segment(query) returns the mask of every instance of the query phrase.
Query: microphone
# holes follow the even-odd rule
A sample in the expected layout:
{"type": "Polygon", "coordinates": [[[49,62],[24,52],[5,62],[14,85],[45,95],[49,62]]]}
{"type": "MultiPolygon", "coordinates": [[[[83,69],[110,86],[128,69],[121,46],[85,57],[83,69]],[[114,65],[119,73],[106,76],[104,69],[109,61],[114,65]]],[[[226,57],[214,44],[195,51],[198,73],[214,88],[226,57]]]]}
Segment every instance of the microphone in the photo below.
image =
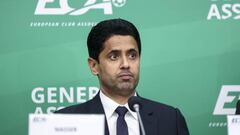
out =
{"type": "Polygon", "coordinates": [[[236,107],[236,113],[234,114],[240,114],[240,100],[238,100],[236,107]]]}
{"type": "Polygon", "coordinates": [[[138,121],[139,119],[140,128],[142,132],[142,135],[146,135],[145,131],[141,117],[140,112],[139,112],[142,106],[141,101],[141,99],[140,98],[136,96],[133,96],[128,99],[128,103],[129,107],[132,111],[137,113],[138,121]]]}

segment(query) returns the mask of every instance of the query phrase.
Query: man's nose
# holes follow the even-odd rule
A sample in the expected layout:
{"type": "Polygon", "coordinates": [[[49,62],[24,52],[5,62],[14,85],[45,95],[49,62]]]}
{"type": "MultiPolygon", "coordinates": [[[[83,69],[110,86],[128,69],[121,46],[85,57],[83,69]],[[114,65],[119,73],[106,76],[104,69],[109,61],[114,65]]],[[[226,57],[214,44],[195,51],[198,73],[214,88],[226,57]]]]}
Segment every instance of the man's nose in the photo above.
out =
{"type": "Polygon", "coordinates": [[[123,58],[122,56],[121,68],[125,69],[129,69],[129,62],[127,57],[125,55],[123,58]]]}

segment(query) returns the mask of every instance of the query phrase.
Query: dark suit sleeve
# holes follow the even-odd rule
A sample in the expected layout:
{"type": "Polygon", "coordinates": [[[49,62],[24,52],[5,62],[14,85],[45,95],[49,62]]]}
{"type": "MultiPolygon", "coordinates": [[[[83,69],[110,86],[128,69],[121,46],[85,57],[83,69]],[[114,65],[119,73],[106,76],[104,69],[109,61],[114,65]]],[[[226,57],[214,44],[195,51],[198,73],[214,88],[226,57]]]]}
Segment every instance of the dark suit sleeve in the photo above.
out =
{"type": "Polygon", "coordinates": [[[176,117],[177,121],[177,130],[178,134],[176,135],[189,135],[189,132],[185,119],[181,113],[179,109],[176,108],[176,115],[177,119],[176,117]]]}

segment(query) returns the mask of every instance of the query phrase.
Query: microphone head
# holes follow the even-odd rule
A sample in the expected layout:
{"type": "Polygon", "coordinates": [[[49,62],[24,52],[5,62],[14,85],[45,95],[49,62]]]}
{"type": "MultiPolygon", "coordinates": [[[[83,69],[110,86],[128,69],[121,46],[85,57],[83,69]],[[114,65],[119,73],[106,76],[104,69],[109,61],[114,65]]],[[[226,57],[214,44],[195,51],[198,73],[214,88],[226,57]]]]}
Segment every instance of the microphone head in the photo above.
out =
{"type": "Polygon", "coordinates": [[[134,112],[136,112],[135,107],[134,109],[134,105],[138,105],[139,106],[139,110],[140,110],[142,106],[141,101],[141,99],[140,98],[136,96],[133,96],[129,98],[128,101],[129,108],[134,112]]]}
{"type": "Polygon", "coordinates": [[[240,114],[240,100],[238,100],[236,107],[236,114],[240,114]]]}

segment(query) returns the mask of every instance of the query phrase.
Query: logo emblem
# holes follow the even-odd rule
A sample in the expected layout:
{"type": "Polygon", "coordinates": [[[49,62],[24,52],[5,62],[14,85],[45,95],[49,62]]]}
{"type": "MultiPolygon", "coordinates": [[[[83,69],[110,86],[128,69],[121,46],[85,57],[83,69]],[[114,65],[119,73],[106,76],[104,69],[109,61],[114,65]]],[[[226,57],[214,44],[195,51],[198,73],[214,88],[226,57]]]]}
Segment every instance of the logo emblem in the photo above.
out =
{"type": "Polygon", "coordinates": [[[56,1],[57,0],[38,0],[34,15],[64,15],[69,14],[67,15],[77,16],[82,15],[86,13],[91,10],[98,9],[102,9],[104,14],[106,15],[110,15],[113,14],[112,5],[113,5],[116,7],[121,7],[125,5],[126,4],[126,0],[102,0],[101,2],[97,2],[97,0],[87,0],[83,6],[82,8],[77,9],[69,6],[68,0],[59,0],[59,7],[57,8],[48,8],[47,5],[52,3],[56,1]]]}
{"type": "Polygon", "coordinates": [[[224,115],[235,114],[236,108],[235,109],[237,100],[239,100],[240,98],[240,85],[223,85],[220,92],[215,108],[213,114],[216,115],[224,115]]]}

